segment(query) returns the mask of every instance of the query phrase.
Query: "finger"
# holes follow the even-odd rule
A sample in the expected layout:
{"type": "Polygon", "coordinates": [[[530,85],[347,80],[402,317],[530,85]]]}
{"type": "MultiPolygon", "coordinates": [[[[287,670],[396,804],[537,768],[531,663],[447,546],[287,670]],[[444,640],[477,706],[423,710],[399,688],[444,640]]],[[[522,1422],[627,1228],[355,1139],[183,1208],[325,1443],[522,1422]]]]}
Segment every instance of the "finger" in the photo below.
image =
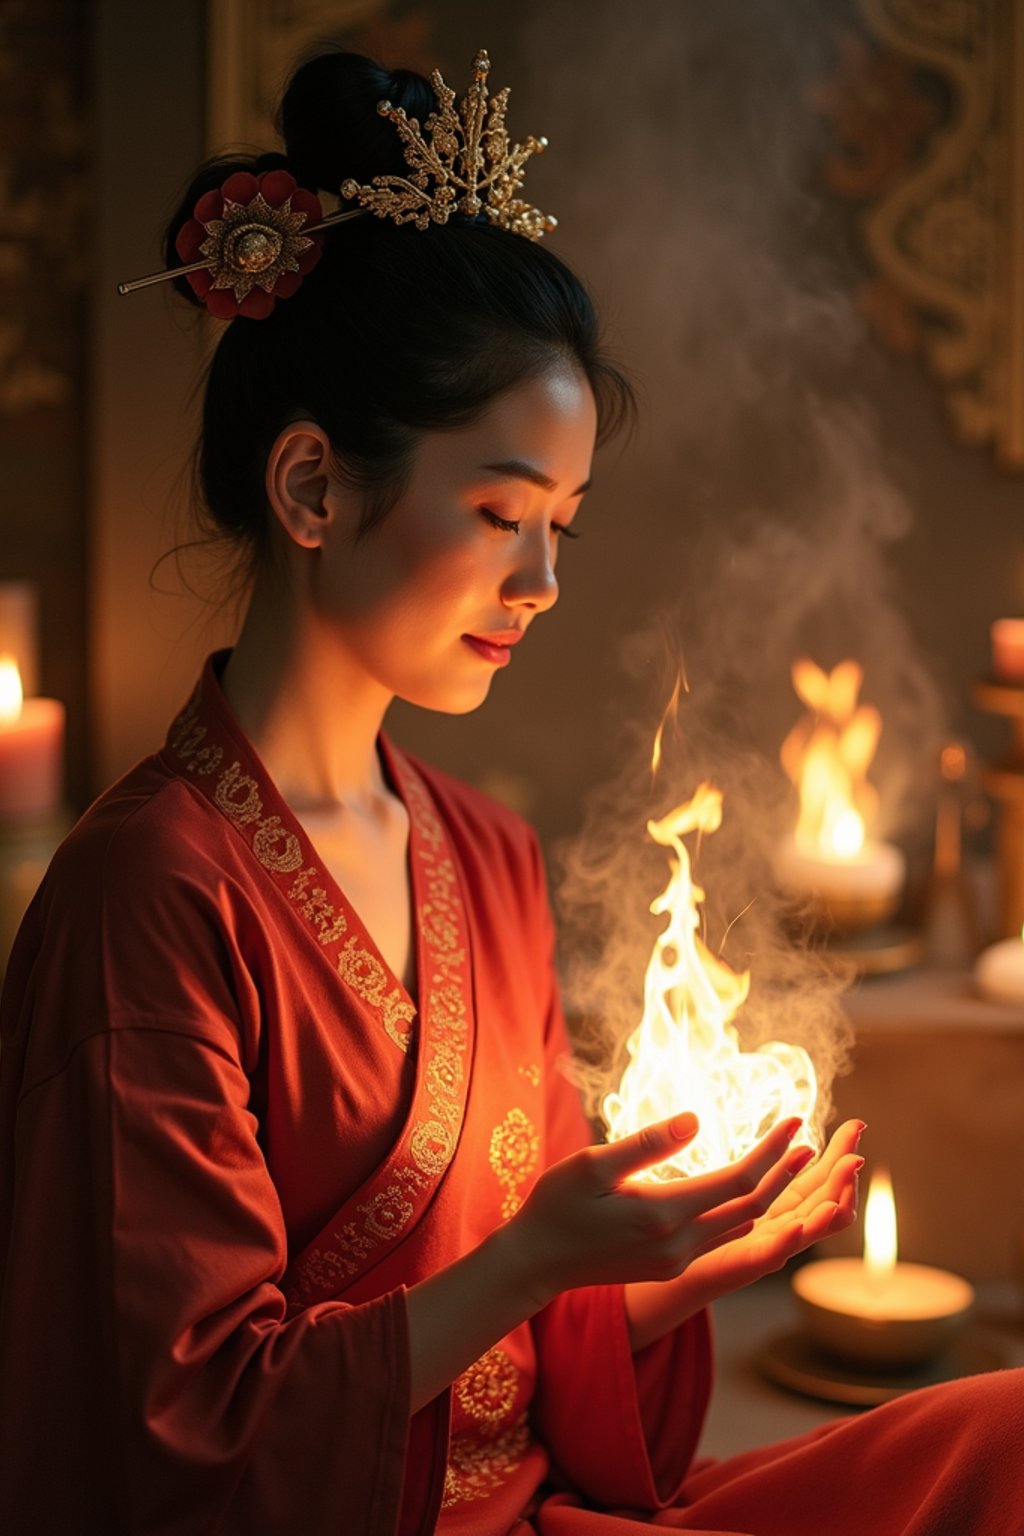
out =
{"type": "Polygon", "coordinates": [[[820,1160],[801,1173],[778,1199],[771,1211],[772,1216],[800,1215],[808,1213],[818,1205],[823,1198],[839,1201],[845,1188],[856,1188],[856,1175],[864,1164],[862,1157],[846,1153],[832,1167],[824,1167],[820,1160]]]}
{"type": "Polygon", "coordinates": [[[743,1159],[706,1174],[698,1175],[678,1185],[663,1185],[660,1192],[666,1202],[677,1206],[680,1219],[688,1219],[744,1195],[752,1194],[770,1170],[779,1163],[803,1123],[798,1117],[778,1123],[743,1159]]]}
{"type": "Polygon", "coordinates": [[[835,1223],[841,1207],[835,1202],[825,1201],[814,1212],[801,1220],[802,1236],[801,1248],[805,1248],[825,1237],[836,1229],[835,1223]]]}
{"type": "Polygon", "coordinates": [[[783,1212],[795,1210],[804,1199],[817,1197],[821,1189],[826,1186],[833,1171],[843,1157],[853,1154],[866,1127],[864,1121],[850,1120],[842,1124],[833,1134],[824,1152],[801,1173],[781,1199],[779,1210],[783,1212]]]}
{"type": "Polygon", "coordinates": [[[595,1160],[609,1188],[613,1188],[634,1173],[670,1158],[696,1137],[699,1130],[699,1122],[694,1114],[687,1112],[643,1128],[638,1132],[615,1142],[603,1144],[591,1149],[595,1160]]]}
{"type": "Polygon", "coordinates": [[[753,1189],[740,1187],[740,1191],[735,1197],[699,1214],[693,1221],[693,1226],[702,1234],[712,1234],[725,1231],[739,1224],[764,1216],[776,1201],[780,1193],[813,1156],[812,1149],[802,1146],[794,1149],[765,1173],[753,1189]]]}

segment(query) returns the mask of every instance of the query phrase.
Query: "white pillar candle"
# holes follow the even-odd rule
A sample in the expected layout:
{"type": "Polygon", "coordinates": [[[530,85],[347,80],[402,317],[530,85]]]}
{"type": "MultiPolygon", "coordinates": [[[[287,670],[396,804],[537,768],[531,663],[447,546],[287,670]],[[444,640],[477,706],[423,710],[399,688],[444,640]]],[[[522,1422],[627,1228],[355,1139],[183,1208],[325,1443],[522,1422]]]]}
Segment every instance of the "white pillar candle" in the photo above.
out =
{"type": "Polygon", "coordinates": [[[0,656],[0,824],[11,825],[52,818],[59,810],[63,792],[63,753],[65,709],[60,701],[44,698],[22,699],[19,672],[12,658],[0,656]]]}

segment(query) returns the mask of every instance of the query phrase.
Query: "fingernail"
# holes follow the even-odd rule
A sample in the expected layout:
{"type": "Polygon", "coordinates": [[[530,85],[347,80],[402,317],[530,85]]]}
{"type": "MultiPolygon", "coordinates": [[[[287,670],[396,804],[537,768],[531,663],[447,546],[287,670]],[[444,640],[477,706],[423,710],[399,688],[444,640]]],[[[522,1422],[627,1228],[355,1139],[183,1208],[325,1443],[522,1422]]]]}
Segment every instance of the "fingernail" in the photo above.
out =
{"type": "Polygon", "coordinates": [[[787,1171],[794,1176],[810,1163],[814,1156],[814,1150],[807,1146],[796,1149],[789,1157],[787,1163],[787,1171]]]}
{"type": "Polygon", "coordinates": [[[670,1122],[670,1129],[673,1135],[680,1140],[690,1139],[696,1132],[699,1126],[698,1118],[693,1113],[687,1112],[673,1118],[670,1122]]]}
{"type": "Polygon", "coordinates": [[[861,1121],[857,1121],[858,1130],[857,1132],[858,1140],[867,1128],[866,1122],[861,1121]]]}
{"type": "Polygon", "coordinates": [[[803,1123],[802,1119],[798,1117],[793,1117],[785,1123],[785,1132],[788,1141],[792,1141],[798,1132],[802,1127],[803,1123]]]}
{"type": "Polygon", "coordinates": [[[864,1157],[857,1157],[854,1161],[853,1166],[853,1170],[855,1173],[860,1171],[864,1166],[866,1161],[864,1157]]]}

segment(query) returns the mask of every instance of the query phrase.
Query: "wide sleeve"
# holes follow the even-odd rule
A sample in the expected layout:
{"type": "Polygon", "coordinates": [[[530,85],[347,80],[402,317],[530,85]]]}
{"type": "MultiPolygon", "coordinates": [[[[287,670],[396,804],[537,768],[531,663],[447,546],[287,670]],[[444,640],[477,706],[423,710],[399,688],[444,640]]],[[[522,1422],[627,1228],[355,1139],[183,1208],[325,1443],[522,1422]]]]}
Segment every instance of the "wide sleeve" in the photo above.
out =
{"type": "MultiPolygon", "coordinates": [[[[669,1505],[679,1492],[697,1445],[711,1389],[712,1358],[709,1322],[703,1311],[635,1356],[631,1350],[622,1285],[583,1288],[564,1292],[532,1320],[538,1359],[538,1381],[533,1410],[534,1423],[561,1477],[587,1497],[604,1505],[653,1510],[669,1505]]],[[[532,863],[535,963],[542,990],[537,1000],[545,1019],[546,1154],[549,1165],[594,1140],[577,1093],[564,1068],[570,1053],[554,962],[554,935],[540,853],[535,848],[532,863]]]]}
{"type": "Polygon", "coordinates": [[[3,1199],[0,1203],[0,1258],[5,1255],[0,1323],[0,1508],[20,1536],[65,1531],[161,1536],[265,1536],[285,1530],[334,1536],[342,1529],[392,1536],[398,1525],[409,1434],[409,1359],[405,1294],[401,1288],[356,1306],[327,1302],[289,1317],[279,1284],[287,1259],[283,1214],[261,1150],[227,974],[226,941],[194,930],[208,919],[198,902],[123,900],[114,913],[101,902],[67,900],[38,905],[17,949],[6,1003],[3,1072],[3,1199]]]}

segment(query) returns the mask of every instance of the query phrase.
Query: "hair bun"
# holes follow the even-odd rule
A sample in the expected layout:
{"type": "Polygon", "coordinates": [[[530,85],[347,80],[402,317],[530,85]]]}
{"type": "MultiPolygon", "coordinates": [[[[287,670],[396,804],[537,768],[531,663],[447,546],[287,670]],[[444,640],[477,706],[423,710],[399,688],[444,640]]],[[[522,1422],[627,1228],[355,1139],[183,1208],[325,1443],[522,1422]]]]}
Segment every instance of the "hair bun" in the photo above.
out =
{"type": "Polygon", "coordinates": [[[286,88],[278,114],[278,129],[286,145],[288,161],[298,182],[314,190],[336,191],[347,177],[366,183],[378,175],[404,175],[408,169],[394,127],[377,113],[377,104],[385,98],[422,122],[437,106],[431,83],[416,72],[404,69],[390,71],[366,56],[340,50],[319,53],[298,67],[286,88]]]}

